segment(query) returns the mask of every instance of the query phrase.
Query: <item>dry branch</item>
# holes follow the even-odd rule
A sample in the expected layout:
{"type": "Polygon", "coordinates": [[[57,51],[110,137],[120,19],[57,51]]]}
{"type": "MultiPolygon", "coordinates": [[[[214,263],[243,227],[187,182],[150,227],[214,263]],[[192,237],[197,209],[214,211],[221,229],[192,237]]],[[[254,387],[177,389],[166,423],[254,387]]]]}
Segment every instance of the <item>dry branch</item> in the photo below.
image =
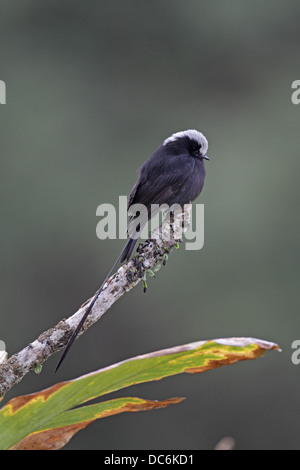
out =
{"type": "MultiPolygon", "coordinates": [[[[162,225],[151,233],[150,238],[138,247],[137,256],[119,268],[117,272],[109,278],[86,321],[80,335],[103,316],[102,315],[125,293],[129,291],[143,279],[146,271],[151,270],[161,262],[165,254],[175,247],[182,235],[190,226],[191,214],[191,204],[185,206],[183,211],[176,212],[169,220],[167,216],[162,225]]],[[[65,346],[79,322],[86,309],[89,299],[69,318],[61,320],[57,325],[41,334],[38,338],[23,349],[9,358],[5,363],[0,365],[0,396],[2,396],[15,385],[20,382],[25,375],[43,363],[53,354],[57,352],[65,346]]]]}

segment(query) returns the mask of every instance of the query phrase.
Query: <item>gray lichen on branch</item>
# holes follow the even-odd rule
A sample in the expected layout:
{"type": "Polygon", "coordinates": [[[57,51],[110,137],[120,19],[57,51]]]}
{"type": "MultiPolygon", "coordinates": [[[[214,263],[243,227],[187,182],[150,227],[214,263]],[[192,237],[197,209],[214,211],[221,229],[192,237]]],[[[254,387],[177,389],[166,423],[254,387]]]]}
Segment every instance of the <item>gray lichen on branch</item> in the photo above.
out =
{"type": "MultiPolygon", "coordinates": [[[[117,272],[109,278],[87,319],[79,335],[100,319],[105,312],[122,296],[136,286],[139,282],[143,281],[145,290],[145,282],[146,276],[159,270],[160,263],[165,264],[167,258],[166,256],[173,248],[177,248],[183,233],[187,231],[191,222],[191,204],[186,204],[182,210],[175,211],[175,214],[167,215],[161,226],[154,230],[147,241],[139,245],[136,256],[127,263],[119,268],[117,272]]],[[[0,396],[2,396],[15,385],[20,382],[25,375],[43,363],[53,354],[57,352],[65,346],[79,322],[86,309],[87,304],[92,299],[88,299],[73,315],[66,319],[61,320],[57,325],[41,334],[38,338],[23,349],[9,358],[6,362],[0,365],[0,396]]]]}

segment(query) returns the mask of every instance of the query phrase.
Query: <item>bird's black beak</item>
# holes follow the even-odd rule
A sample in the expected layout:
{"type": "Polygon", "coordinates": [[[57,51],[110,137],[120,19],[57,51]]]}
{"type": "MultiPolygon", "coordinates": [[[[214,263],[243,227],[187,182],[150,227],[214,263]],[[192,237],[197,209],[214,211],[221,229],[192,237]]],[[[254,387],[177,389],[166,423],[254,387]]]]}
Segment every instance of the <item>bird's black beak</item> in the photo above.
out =
{"type": "Polygon", "coordinates": [[[210,160],[208,156],[206,154],[205,156],[204,154],[203,159],[210,160]]]}

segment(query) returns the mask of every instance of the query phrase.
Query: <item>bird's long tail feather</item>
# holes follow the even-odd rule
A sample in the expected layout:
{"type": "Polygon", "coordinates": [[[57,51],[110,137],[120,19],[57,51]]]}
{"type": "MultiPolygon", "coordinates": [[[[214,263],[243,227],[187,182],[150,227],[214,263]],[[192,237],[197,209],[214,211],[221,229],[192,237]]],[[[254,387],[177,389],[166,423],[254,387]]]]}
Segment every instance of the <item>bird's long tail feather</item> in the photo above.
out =
{"type": "Polygon", "coordinates": [[[98,298],[101,293],[106,282],[111,275],[116,266],[119,261],[122,262],[126,259],[128,261],[137,241],[138,240],[129,238],[123,249],[110,270],[100,287],[92,299],[87,308],[80,321],[69,340],[65,349],[55,369],[55,373],[57,371],[66,357],[73,343],[77,337],[81,329],[98,298]]]}
{"type": "Polygon", "coordinates": [[[121,263],[126,260],[129,261],[129,259],[136,244],[138,240],[136,239],[129,238],[120,256],[120,261],[121,263]]]}

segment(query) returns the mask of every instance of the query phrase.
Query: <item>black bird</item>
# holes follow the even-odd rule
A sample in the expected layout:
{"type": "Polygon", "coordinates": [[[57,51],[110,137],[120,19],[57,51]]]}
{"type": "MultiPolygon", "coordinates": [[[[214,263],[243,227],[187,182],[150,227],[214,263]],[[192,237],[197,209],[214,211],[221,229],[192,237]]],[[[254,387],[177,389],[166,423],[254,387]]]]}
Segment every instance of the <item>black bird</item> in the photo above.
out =
{"type": "MultiPolygon", "coordinates": [[[[174,204],[184,205],[194,200],[202,190],[206,173],[203,160],[208,158],[206,154],[208,147],[208,142],[204,135],[196,130],[191,129],[175,133],[166,139],[139,169],[139,177],[130,194],[127,209],[130,217],[130,208],[135,204],[143,204],[146,209],[146,215],[138,227],[139,234],[150,217],[152,204],[172,206],[174,204]]],[[[61,365],[101,292],[104,285],[118,262],[128,261],[138,240],[138,235],[132,236],[135,217],[131,216],[128,223],[128,231],[129,237],[125,246],[101,286],[92,299],[70,339],[56,369],[61,365]]]]}

